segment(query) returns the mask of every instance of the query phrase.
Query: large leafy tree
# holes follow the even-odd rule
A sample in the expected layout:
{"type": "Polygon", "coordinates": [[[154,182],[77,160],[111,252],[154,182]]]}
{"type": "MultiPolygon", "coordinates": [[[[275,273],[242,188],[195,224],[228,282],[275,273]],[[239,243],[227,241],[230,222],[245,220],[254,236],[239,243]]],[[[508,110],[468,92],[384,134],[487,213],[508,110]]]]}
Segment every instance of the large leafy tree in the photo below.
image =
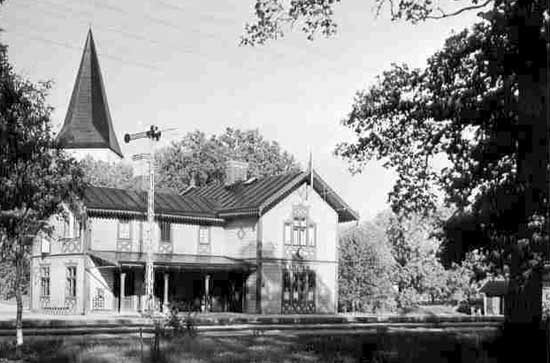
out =
{"type": "Polygon", "coordinates": [[[421,301],[429,301],[433,302],[447,300],[449,295],[447,282],[448,274],[436,255],[440,243],[435,232],[438,222],[435,218],[424,218],[414,215],[407,217],[402,215],[388,214],[388,222],[386,228],[386,237],[393,257],[396,262],[392,275],[392,280],[397,287],[397,305],[401,308],[408,308],[415,305],[421,301]]]}
{"type": "MultiPolygon", "coordinates": [[[[453,3],[454,10],[445,9],[438,3],[426,0],[415,1],[403,0],[395,1],[373,0],[379,12],[385,4],[389,7],[392,18],[415,22],[447,17],[487,6],[491,10],[479,14],[489,22],[486,32],[492,46],[479,48],[477,52],[465,51],[471,58],[471,74],[481,82],[471,83],[464,72],[467,59],[459,52],[454,59],[443,57],[444,63],[435,66],[443,71],[432,81],[440,86],[438,110],[430,103],[420,103],[436,112],[428,135],[423,124],[417,131],[418,121],[406,115],[412,108],[406,105],[401,109],[395,106],[403,105],[398,83],[413,90],[413,99],[424,98],[416,86],[424,81],[422,72],[414,72],[404,67],[396,67],[384,75],[384,80],[394,92],[393,96],[379,88],[383,105],[367,101],[366,113],[370,107],[387,116],[384,121],[411,123],[407,135],[414,148],[423,149],[422,140],[428,140],[428,146],[422,166],[427,166],[430,154],[442,145],[453,166],[447,175],[458,188],[452,195],[460,205],[475,203],[467,197],[479,191],[476,201],[490,221],[479,227],[482,245],[506,255],[513,279],[511,293],[526,300],[519,304],[508,304],[509,308],[540,299],[541,257],[548,243],[549,214],[547,185],[548,143],[546,119],[548,108],[549,30],[550,19],[548,2],[543,0],[519,0],[513,1],[493,0],[453,3]],[[460,140],[465,139],[455,131],[478,134],[471,146],[467,142],[448,139],[449,131],[442,121],[449,123],[452,135],[460,140]],[[530,294],[516,294],[531,280],[530,294]],[[479,155],[486,157],[497,169],[490,168],[479,155]],[[465,122],[456,122],[457,112],[465,122]],[[455,71],[452,65],[461,66],[462,70],[455,71]],[[473,156],[469,162],[464,152],[473,156]],[[481,104],[489,104],[489,108],[480,108],[481,104]],[[454,150],[447,148],[454,144],[458,148],[454,150]]],[[[301,23],[301,29],[311,39],[319,32],[328,37],[336,32],[333,10],[338,0],[301,0],[286,2],[279,0],[257,0],[255,6],[255,21],[246,26],[242,44],[257,45],[281,37],[287,29],[301,23]]],[[[411,173],[411,159],[404,159],[399,171],[403,174],[393,191],[392,198],[404,201],[405,208],[433,208],[433,195],[408,188],[411,183],[423,187],[438,177],[431,173],[411,173]],[[412,203],[405,201],[410,196],[412,203]]],[[[385,147],[364,132],[370,128],[358,121],[352,126],[359,136],[355,151],[349,148],[343,154],[352,160],[360,162],[371,155],[387,155],[402,154],[402,137],[395,131],[397,141],[385,147]]],[[[509,311],[506,316],[520,322],[537,321],[541,309],[534,306],[529,312],[509,311]]],[[[369,93],[372,100],[381,99],[374,92],[369,93]]],[[[470,219],[469,212],[457,217],[470,219]]],[[[421,122],[426,123],[431,118],[423,118],[421,122]]]]}
{"type": "MultiPolygon", "coordinates": [[[[157,151],[155,157],[155,181],[157,189],[182,192],[193,183],[197,186],[201,186],[211,183],[224,181],[226,164],[227,159],[235,159],[247,161],[249,165],[248,173],[250,177],[257,177],[273,175],[299,169],[299,167],[292,155],[282,149],[277,142],[265,140],[258,130],[243,130],[227,128],[223,134],[208,136],[200,131],[189,132],[179,141],[157,151]]],[[[81,161],[86,181],[91,185],[129,189],[142,189],[147,186],[142,184],[143,178],[136,174],[132,165],[125,162],[108,162],[87,157],[81,161]]]]}
{"type": "Polygon", "coordinates": [[[371,221],[367,221],[357,226],[349,227],[339,235],[339,272],[338,277],[339,311],[356,311],[367,312],[390,311],[395,308],[394,291],[391,278],[395,263],[386,240],[385,231],[386,219],[381,215],[371,221]]]}
{"type": "Polygon", "coordinates": [[[10,268],[13,275],[13,287],[17,305],[16,327],[18,347],[23,343],[22,328],[22,293],[25,280],[25,267],[28,263],[34,238],[39,234],[49,232],[48,223],[49,216],[62,211],[62,202],[75,204],[82,190],[82,174],[78,164],[73,158],[67,156],[54,139],[50,119],[51,109],[45,101],[49,83],[34,84],[17,75],[8,61],[6,50],[0,52],[0,236],[0,259],[3,263],[3,268],[10,268]]]}
{"type": "Polygon", "coordinates": [[[229,159],[237,159],[249,162],[248,177],[260,177],[278,174],[298,169],[298,165],[292,155],[282,149],[277,142],[265,140],[258,130],[243,130],[227,128],[223,134],[207,137],[203,132],[197,131],[189,133],[181,140],[159,151],[156,162],[158,171],[157,184],[160,188],[169,189],[180,192],[186,189],[192,182],[199,186],[214,182],[223,182],[225,175],[225,162],[229,159]]]}

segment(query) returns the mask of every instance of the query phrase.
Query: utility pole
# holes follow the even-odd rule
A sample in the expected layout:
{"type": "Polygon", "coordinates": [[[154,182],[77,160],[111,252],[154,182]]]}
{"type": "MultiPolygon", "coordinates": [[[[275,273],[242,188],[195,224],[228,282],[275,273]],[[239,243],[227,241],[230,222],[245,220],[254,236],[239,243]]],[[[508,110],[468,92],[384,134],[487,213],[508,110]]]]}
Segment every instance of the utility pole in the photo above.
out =
{"type": "Polygon", "coordinates": [[[154,281],[153,260],[153,235],[154,213],[154,191],[155,187],[154,182],[154,142],[160,140],[161,132],[157,126],[152,125],[148,131],[132,134],[125,134],[124,141],[128,143],[133,140],[147,138],[150,140],[149,160],[149,180],[148,193],[147,214],[148,226],[147,230],[146,247],[145,285],[146,289],[146,305],[145,310],[152,313],[154,310],[154,296],[153,285],[154,281]]]}

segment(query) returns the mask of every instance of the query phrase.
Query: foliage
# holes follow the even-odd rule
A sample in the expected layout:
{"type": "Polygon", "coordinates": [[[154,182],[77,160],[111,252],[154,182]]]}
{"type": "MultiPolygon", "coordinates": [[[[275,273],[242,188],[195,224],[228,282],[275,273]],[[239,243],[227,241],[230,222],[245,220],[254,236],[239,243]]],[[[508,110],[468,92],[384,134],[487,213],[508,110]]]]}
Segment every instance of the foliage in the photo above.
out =
{"type": "Polygon", "coordinates": [[[93,159],[89,154],[85,158],[80,161],[82,167],[86,182],[91,185],[109,187],[114,187],[126,189],[131,189],[139,186],[139,177],[134,175],[134,171],[132,165],[122,162],[109,162],[93,159]]]}
{"type": "MultiPolygon", "coordinates": [[[[8,61],[7,52],[0,52],[0,166],[0,244],[0,260],[12,266],[15,275],[13,280],[17,305],[17,322],[18,334],[21,330],[22,300],[22,290],[25,279],[25,270],[31,250],[33,240],[39,233],[49,233],[48,218],[54,214],[62,211],[62,203],[66,202],[77,208],[76,202],[81,195],[83,186],[82,172],[75,160],[67,155],[55,141],[52,133],[50,120],[51,108],[46,105],[45,98],[50,85],[46,83],[34,84],[17,75],[8,61]]],[[[18,345],[23,342],[18,338],[18,345]]]]}
{"type": "MultiPolygon", "coordinates": [[[[13,299],[15,296],[15,270],[12,263],[8,261],[0,262],[0,281],[2,281],[2,284],[0,284],[0,299],[7,300],[13,299]]],[[[29,286],[29,280],[30,276],[29,269],[29,261],[25,259],[23,269],[25,272],[22,277],[21,286],[22,295],[27,295],[29,286]]]]}
{"type": "MultiPolygon", "coordinates": [[[[245,24],[245,31],[241,39],[241,45],[262,45],[271,40],[282,38],[288,28],[301,30],[306,36],[308,40],[313,40],[318,32],[326,37],[333,36],[337,30],[337,24],[334,18],[336,4],[341,0],[296,0],[288,2],[281,0],[256,0],[254,7],[254,22],[245,24]]],[[[439,19],[457,15],[465,11],[480,9],[490,4],[494,0],[472,0],[470,5],[462,3],[463,7],[446,10],[439,5],[430,0],[400,0],[395,2],[391,0],[373,0],[372,2],[378,16],[384,6],[388,7],[392,20],[405,20],[414,24],[429,19],[439,19]]],[[[503,1],[495,1],[495,6],[501,5],[503,1]]]]}
{"type": "Polygon", "coordinates": [[[226,128],[224,134],[207,137],[203,132],[197,131],[189,133],[181,140],[159,151],[157,161],[157,184],[160,188],[169,189],[179,192],[184,191],[190,184],[193,177],[195,185],[200,186],[215,182],[223,182],[225,175],[225,163],[228,159],[235,158],[249,162],[248,177],[260,177],[278,174],[299,169],[293,156],[283,150],[277,142],[265,140],[258,130],[243,130],[226,128]]]}
{"type": "Polygon", "coordinates": [[[448,297],[446,281],[447,273],[436,254],[439,243],[433,231],[436,227],[436,220],[414,216],[407,218],[396,215],[389,215],[389,221],[386,231],[387,240],[396,263],[393,274],[393,281],[397,288],[397,305],[401,308],[408,308],[422,301],[429,301],[434,302],[444,300],[448,297]]]}
{"type": "Polygon", "coordinates": [[[391,274],[394,262],[385,240],[384,228],[381,224],[381,219],[370,222],[365,222],[358,226],[351,227],[341,233],[339,240],[339,274],[338,287],[340,310],[368,312],[389,311],[395,308],[393,298],[394,292],[391,280],[391,274]]]}
{"type": "MultiPolygon", "coordinates": [[[[160,190],[168,190],[179,192],[186,190],[193,183],[197,186],[202,186],[210,183],[223,182],[225,177],[226,161],[232,157],[249,162],[248,177],[255,177],[268,176],[299,169],[293,156],[282,149],[277,142],[265,140],[257,130],[243,130],[227,128],[223,134],[208,137],[201,131],[188,132],[181,140],[159,150],[155,157],[156,166],[155,177],[156,188],[160,190]]],[[[132,165],[124,162],[107,162],[87,157],[82,162],[85,178],[89,184],[98,186],[113,187],[125,189],[142,189],[142,176],[135,175],[132,165]]]]}

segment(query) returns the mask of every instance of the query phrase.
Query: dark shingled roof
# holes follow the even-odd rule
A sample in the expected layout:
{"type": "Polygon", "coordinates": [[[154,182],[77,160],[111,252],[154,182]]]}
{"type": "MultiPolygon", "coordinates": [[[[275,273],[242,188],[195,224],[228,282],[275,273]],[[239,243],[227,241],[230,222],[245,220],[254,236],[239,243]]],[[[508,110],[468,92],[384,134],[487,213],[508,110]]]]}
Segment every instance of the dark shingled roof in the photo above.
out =
{"type": "MultiPolygon", "coordinates": [[[[304,183],[310,183],[310,174],[306,172],[295,172],[241,182],[228,186],[219,183],[199,188],[191,188],[182,195],[175,193],[155,193],[155,213],[172,216],[191,217],[221,221],[225,218],[240,216],[258,216],[263,214],[304,183]]],[[[119,212],[146,213],[147,207],[147,193],[143,192],[102,187],[88,187],[85,192],[84,203],[88,210],[94,213],[112,213],[119,212]]],[[[337,213],[339,222],[358,220],[358,214],[352,210],[314,171],[313,185],[315,189],[337,213]]]]}
{"type": "Polygon", "coordinates": [[[502,296],[506,295],[508,287],[508,281],[504,280],[489,280],[491,281],[487,281],[481,288],[479,292],[484,293],[488,296],[502,296]]]}
{"type": "Polygon", "coordinates": [[[113,127],[104,86],[91,28],[87,37],[69,105],[62,129],[56,138],[65,148],[79,149],[84,148],[107,148],[123,158],[113,127]]]}
{"type": "MultiPolygon", "coordinates": [[[[146,213],[147,209],[147,192],[90,186],[85,190],[83,202],[86,207],[92,210],[96,209],[116,211],[126,211],[146,213]]],[[[191,216],[216,218],[214,208],[207,199],[197,196],[181,196],[176,193],[162,192],[157,192],[155,195],[155,212],[158,214],[163,214],[181,216],[191,216]]]]}
{"type": "MultiPolygon", "coordinates": [[[[270,208],[304,183],[310,183],[310,172],[295,172],[251,180],[247,182],[242,182],[229,186],[219,183],[189,190],[185,194],[185,196],[200,196],[211,200],[213,204],[217,204],[217,211],[219,216],[258,215],[264,214],[270,208]]],[[[360,219],[358,214],[343,201],[315,171],[313,177],[313,184],[314,188],[338,214],[339,222],[346,222],[360,219]]]]}

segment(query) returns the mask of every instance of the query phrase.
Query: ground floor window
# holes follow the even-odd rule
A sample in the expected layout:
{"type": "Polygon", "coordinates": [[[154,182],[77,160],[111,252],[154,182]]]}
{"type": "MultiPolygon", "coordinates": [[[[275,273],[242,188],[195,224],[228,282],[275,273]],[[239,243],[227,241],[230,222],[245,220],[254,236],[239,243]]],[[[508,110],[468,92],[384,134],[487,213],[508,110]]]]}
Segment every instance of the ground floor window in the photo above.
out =
{"type": "Polygon", "coordinates": [[[49,266],[44,266],[40,268],[41,274],[41,285],[40,296],[43,297],[49,297],[50,295],[50,270],[49,266]]]}
{"type": "Polygon", "coordinates": [[[282,313],[315,313],[315,302],[316,276],[315,271],[308,268],[299,267],[297,268],[285,268],[282,272],[282,313]]]}
{"type": "Polygon", "coordinates": [[[70,297],[76,297],[76,266],[70,266],[68,267],[67,268],[67,282],[66,280],[67,286],[67,296],[70,297]]]}

